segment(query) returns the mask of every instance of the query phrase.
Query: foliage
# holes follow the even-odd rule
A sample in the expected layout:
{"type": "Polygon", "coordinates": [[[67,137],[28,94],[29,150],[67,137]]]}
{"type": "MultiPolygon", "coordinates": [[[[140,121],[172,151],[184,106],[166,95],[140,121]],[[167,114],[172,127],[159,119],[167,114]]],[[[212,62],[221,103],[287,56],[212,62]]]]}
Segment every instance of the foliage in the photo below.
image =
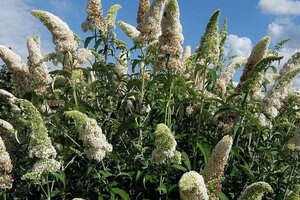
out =
{"type": "MultiPolygon", "coordinates": [[[[13,134],[2,134],[4,143],[11,158],[13,167],[11,175],[14,180],[12,188],[0,190],[1,199],[70,199],[74,198],[95,199],[181,199],[218,199],[260,199],[266,191],[265,199],[299,199],[299,190],[300,178],[297,142],[292,140],[300,119],[298,93],[290,89],[290,83],[299,71],[299,56],[293,56],[286,66],[285,72],[276,77],[275,62],[281,60],[278,50],[286,41],[281,42],[273,49],[268,48],[270,37],[264,38],[263,53],[253,52],[248,61],[248,68],[241,81],[242,90],[235,86],[231,79],[237,67],[246,65],[237,62],[232,69],[226,69],[234,60],[223,56],[223,47],[227,34],[227,20],[219,33],[219,25],[220,9],[215,12],[209,22],[206,31],[195,53],[183,59],[181,53],[182,34],[164,26],[176,27],[180,31],[178,4],[173,0],[168,5],[167,13],[161,14],[165,1],[157,0],[150,6],[143,0],[144,8],[140,10],[138,21],[139,29],[124,22],[119,22],[120,26],[134,41],[134,47],[128,47],[125,42],[118,39],[114,33],[116,13],[121,7],[117,5],[112,7],[107,17],[102,16],[102,6],[94,0],[89,0],[89,4],[98,6],[89,6],[87,21],[83,25],[90,35],[80,42],[84,48],[77,48],[79,40],[64,22],[52,14],[44,11],[33,11],[33,14],[43,22],[51,32],[56,46],[56,52],[43,56],[39,64],[49,60],[60,66],[59,70],[50,71],[51,83],[42,91],[17,91],[19,81],[15,81],[11,77],[18,65],[11,66],[9,61],[0,70],[0,105],[0,119],[4,119],[12,124],[15,130],[13,134]],[[40,145],[41,139],[54,152],[51,157],[27,154],[40,145]],[[272,91],[272,99],[267,100],[271,81],[267,78],[271,75],[281,90],[272,91]],[[155,33],[150,36],[149,27],[156,27],[155,33]],[[290,149],[286,147],[287,143],[292,144],[294,148],[290,149]],[[163,62],[160,68],[156,68],[157,62],[163,62]],[[36,177],[39,181],[35,181],[28,175],[36,177]],[[225,89],[220,89],[220,85],[225,85],[225,89]],[[254,198],[249,193],[258,194],[254,198]],[[164,22],[160,26],[161,16],[164,22]],[[162,37],[156,36],[162,31],[162,37]],[[196,197],[193,192],[202,195],[196,197]],[[253,63],[253,54],[256,59],[253,63]]],[[[28,72],[27,81],[35,80],[28,72]]],[[[34,69],[39,70],[38,64],[34,69]]]]}

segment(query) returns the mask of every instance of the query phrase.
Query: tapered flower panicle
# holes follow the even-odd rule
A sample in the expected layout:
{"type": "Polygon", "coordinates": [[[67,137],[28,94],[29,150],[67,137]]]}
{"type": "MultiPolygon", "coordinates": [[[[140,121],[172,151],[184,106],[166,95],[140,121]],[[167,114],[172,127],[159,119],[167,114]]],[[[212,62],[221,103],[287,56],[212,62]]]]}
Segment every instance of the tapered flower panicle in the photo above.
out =
{"type": "Polygon", "coordinates": [[[119,21],[118,23],[120,27],[125,33],[125,34],[135,42],[139,42],[140,41],[139,34],[140,36],[140,32],[133,26],[129,24],[122,21],[119,21]]]}
{"type": "Polygon", "coordinates": [[[33,9],[32,14],[40,20],[48,29],[51,32],[52,36],[53,43],[55,44],[55,48],[58,53],[71,52],[72,52],[78,47],[78,43],[74,34],[70,29],[69,26],[58,17],[46,11],[38,10],[34,10],[33,9]]]}
{"type": "Polygon", "coordinates": [[[159,38],[160,45],[159,48],[159,53],[160,55],[158,59],[157,68],[162,68],[165,66],[179,70],[183,69],[183,64],[181,56],[183,49],[181,45],[184,39],[182,32],[182,27],[180,23],[179,16],[180,16],[178,3],[177,0],[169,0],[166,6],[165,13],[162,19],[161,24],[162,35],[159,38]]]}
{"type": "Polygon", "coordinates": [[[246,64],[242,75],[240,79],[240,81],[237,87],[237,90],[241,90],[244,82],[251,77],[249,77],[249,76],[254,69],[255,71],[255,66],[264,58],[267,52],[270,42],[270,38],[268,35],[260,40],[252,50],[252,51],[248,59],[246,64]]]}
{"type": "Polygon", "coordinates": [[[289,140],[287,144],[287,148],[291,149],[289,150],[300,152],[300,125],[296,130],[293,137],[289,139],[289,140]]]}
{"type": "Polygon", "coordinates": [[[105,157],[106,153],[111,152],[112,150],[112,145],[107,142],[106,136],[102,133],[102,129],[98,126],[96,120],[90,118],[86,115],[78,111],[69,111],[65,112],[66,117],[72,118],[75,122],[75,126],[79,133],[79,138],[82,140],[86,150],[88,157],[95,160],[100,162],[105,157]]]}
{"type": "Polygon", "coordinates": [[[232,145],[233,141],[232,137],[227,135],[222,138],[215,147],[208,162],[203,170],[201,174],[202,174],[206,184],[210,191],[210,196],[213,196],[212,197],[217,195],[217,193],[221,191],[221,185],[222,179],[224,172],[225,167],[227,163],[229,155],[232,145]]]}
{"type": "Polygon", "coordinates": [[[20,121],[22,124],[31,130],[31,133],[29,145],[29,157],[33,157],[43,159],[45,158],[56,157],[56,151],[52,144],[50,137],[48,135],[48,131],[44,124],[43,120],[39,112],[34,106],[32,103],[27,100],[23,99],[16,99],[15,102],[22,110],[24,113],[24,115],[20,121]]]}
{"type": "Polygon", "coordinates": [[[155,148],[152,152],[152,159],[151,157],[152,162],[159,164],[163,164],[164,163],[168,161],[166,160],[176,161],[180,163],[181,161],[180,157],[180,153],[176,150],[177,143],[173,134],[172,134],[170,129],[164,124],[158,124],[154,133],[155,137],[155,148]]]}
{"type": "Polygon", "coordinates": [[[161,33],[161,29],[160,24],[163,12],[164,7],[166,0],[154,0],[149,9],[145,15],[143,22],[141,23],[139,27],[139,31],[141,32],[140,36],[142,40],[151,41],[157,40],[161,33]]]}
{"type": "Polygon", "coordinates": [[[170,54],[171,55],[175,55],[179,57],[181,56],[183,50],[181,44],[183,42],[184,38],[182,32],[182,26],[180,23],[180,19],[179,6],[177,0],[169,0],[167,4],[166,5],[165,13],[162,19],[161,24],[162,35],[159,37],[160,45],[160,53],[170,54]]]}
{"type": "Polygon", "coordinates": [[[222,26],[220,34],[220,47],[224,47],[223,46],[225,43],[226,39],[228,35],[228,23],[227,19],[225,19],[222,26]]]}
{"type": "Polygon", "coordinates": [[[139,5],[138,11],[137,22],[138,23],[137,30],[140,30],[140,27],[142,23],[144,20],[146,14],[150,7],[150,3],[149,0],[140,0],[139,5]]]}
{"type": "MultiPolygon", "coordinates": [[[[13,180],[12,177],[8,174],[12,171],[13,167],[9,153],[7,151],[4,143],[2,137],[0,137],[0,188],[3,189],[11,189],[13,180]]],[[[0,133],[3,134],[3,130],[9,132],[13,131],[13,127],[7,122],[5,121],[0,119],[0,133]]]]}
{"type": "Polygon", "coordinates": [[[4,62],[7,65],[8,69],[12,74],[12,79],[14,84],[15,84],[18,91],[24,93],[32,90],[29,79],[29,70],[27,65],[26,64],[19,55],[14,52],[9,48],[5,46],[1,45],[0,46],[0,57],[4,62]]]}
{"type": "Polygon", "coordinates": [[[246,64],[246,59],[243,57],[236,57],[232,59],[230,63],[224,70],[220,75],[218,78],[217,84],[220,89],[220,92],[223,94],[225,94],[227,90],[227,87],[230,83],[231,82],[234,75],[237,69],[242,66],[246,64]]]}
{"type": "Polygon", "coordinates": [[[34,86],[34,90],[35,89],[41,92],[45,90],[47,86],[51,83],[52,80],[49,74],[47,66],[45,62],[42,62],[43,57],[41,53],[40,46],[40,39],[37,35],[36,37],[30,38],[27,41],[27,46],[29,54],[28,60],[28,64],[30,73],[30,77],[34,86]]]}
{"type": "Polygon", "coordinates": [[[122,8],[122,6],[118,4],[113,5],[108,11],[107,16],[108,29],[113,30],[111,29],[115,29],[115,23],[118,11],[122,8]]]}
{"type": "Polygon", "coordinates": [[[100,30],[104,33],[108,32],[107,31],[108,26],[107,21],[103,16],[103,12],[102,7],[101,0],[89,0],[87,4],[87,6],[86,11],[88,16],[87,17],[86,22],[83,23],[82,26],[83,31],[89,31],[87,30],[95,31],[93,30],[98,29],[100,30]]]}
{"type": "Polygon", "coordinates": [[[194,171],[189,171],[191,172],[186,172],[181,178],[179,182],[180,195],[183,200],[208,200],[209,198],[207,190],[203,177],[198,173],[194,171]]]}
{"type": "Polygon", "coordinates": [[[276,117],[278,114],[278,110],[282,109],[283,102],[282,102],[286,97],[291,86],[293,80],[297,75],[300,71],[300,52],[297,52],[285,63],[280,71],[279,75],[276,79],[274,84],[271,88],[267,93],[265,98],[263,99],[264,103],[265,112],[271,117],[276,117]]]}
{"type": "Polygon", "coordinates": [[[217,9],[211,17],[208,24],[207,24],[205,32],[201,40],[199,48],[197,49],[197,53],[199,56],[199,60],[203,60],[204,59],[207,63],[218,64],[219,62],[220,53],[220,49],[219,48],[220,44],[219,27],[218,29],[219,23],[219,19],[221,11],[217,9]]]}
{"type": "Polygon", "coordinates": [[[263,197],[265,193],[272,193],[273,191],[272,187],[267,183],[265,182],[258,182],[254,183],[245,188],[241,195],[238,199],[239,200],[261,200],[263,197]]]}

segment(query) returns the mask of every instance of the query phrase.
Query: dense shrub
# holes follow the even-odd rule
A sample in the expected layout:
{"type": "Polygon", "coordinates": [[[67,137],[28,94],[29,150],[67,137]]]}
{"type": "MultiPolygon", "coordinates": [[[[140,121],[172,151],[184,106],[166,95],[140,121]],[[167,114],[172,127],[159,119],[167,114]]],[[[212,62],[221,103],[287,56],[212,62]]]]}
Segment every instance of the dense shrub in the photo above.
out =
{"type": "Polygon", "coordinates": [[[177,0],[154,0],[150,6],[148,0],[141,0],[138,12],[138,28],[119,20],[119,26],[135,44],[131,48],[115,36],[115,21],[120,5],[115,5],[103,16],[100,0],[89,0],[87,8],[88,19],[82,24],[82,30],[91,34],[83,41],[69,29],[67,24],[54,15],[45,11],[35,10],[31,13],[48,28],[52,35],[56,52],[46,55],[40,54],[40,37],[29,38],[27,42],[29,55],[27,63],[10,48],[0,45],[0,57],[5,63],[0,72],[0,128],[1,132],[0,145],[0,183],[2,199],[70,199],[74,198],[93,199],[223,199],[299,199],[299,178],[298,153],[300,148],[299,124],[299,91],[291,89],[292,82],[300,70],[300,53],[295,53],[277,73],[275,64],[282,59],[278,51],[285,41],[281,42],[273,49],[269,49],[270,38],[266,36],[259,41],[248,58],[235,57],[229,58],[224,56],[223,46],[227,36],[227,21],[219,28],[220,9],[213,13],[197,48],[193,54],[189,46],[183,51],[183,38],[177,0]],[[239,66],[245,68],[237,86],[232,82],[232,78],[239,66]],[[51,61],[59,66],[59,70],[48,72],[46,61],[51,61]]]}

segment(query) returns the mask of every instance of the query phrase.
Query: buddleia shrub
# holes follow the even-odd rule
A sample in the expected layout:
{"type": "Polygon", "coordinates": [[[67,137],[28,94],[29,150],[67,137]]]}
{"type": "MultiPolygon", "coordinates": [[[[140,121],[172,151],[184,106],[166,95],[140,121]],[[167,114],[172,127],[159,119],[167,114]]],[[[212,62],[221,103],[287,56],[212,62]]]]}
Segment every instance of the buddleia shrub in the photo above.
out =
{"type": "Polygon", "coordinates": [[[291,84],[299,72],[300,54],[296,52],[278,71],[276,66],[281,60],[280,49],[287,40],[282,41],[272,50],[269,46],[271,39],[268,35],[257,42],[249,57],[225,57],[223,46],[227,37],[227,20],[220,26],[221,11],[217,10],[212,14],[196,49],[182,46],[184,39],[180,22],[180,10],[177,0],[140,1],[136,27],[124,21],[115,21],[122,5],[113,5],[105,14],[100,0],[89,0],[86,8],[87,16],[81,27],[88,37],[81,38],[71,30],[69,26],[58,17],[46,11],[33,10],[32,15],[42,22],[52,35],[55,51],[46,55],[41,55],[42,39],[36,36],[28,38],[28,60],[24,60],[13,50],[0,44],[0,57],[5,64],[0,70],[0,131],[2,141],[0,151],[0,195],[2,199],[191,199],[297,199],[299,195],[299,177],[298,152],[300,148],[299,121],[299,91],[292,88],[291,84]],[[235,85],[232,79],[238,68],[244,68],[239,83],[235,85]],[[129,37],[126,42],[119,39],[115,33],[115,28],[119,28],[129,37]],[[56,70],[48,71],[47,61],[57,65],[56,70]],[[131,45],[125,44],[132,39],[131,45]]]}

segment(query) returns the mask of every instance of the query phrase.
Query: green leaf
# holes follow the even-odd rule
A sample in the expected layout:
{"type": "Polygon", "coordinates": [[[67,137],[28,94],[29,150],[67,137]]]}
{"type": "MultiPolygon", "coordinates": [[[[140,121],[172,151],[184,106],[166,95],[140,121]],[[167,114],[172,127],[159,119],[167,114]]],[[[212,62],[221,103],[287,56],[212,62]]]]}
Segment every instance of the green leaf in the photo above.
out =
{"type": "Polygon", "coordinates": [[[185,152],[182,152],[181,154],[183,163],[184,163],[188,170],[191,171],[191,164],[190,160],[188,156],[185,152]]]}
{"type": "Polygon", "coordinates": [[[130,198],[128,194],[125,190],[118,188],[112,188],[111,190],[116,194],[120,196],[123,200],[130,200],[130,198]]]}
{"type": "Polygon", "coordinates": [[[84,42],[84,48],[87,48],[92,39],[94,39],[94,36],[90,37],[87,37],[84,42]]]}
{"type": "Polygon", "coordinates": [[[208,144],[202,143],[198,143],[197,146],[200,150],[204,157],[204,161],[206,165],[208,161],[208,158],[209,160],[211,154],[211,150],[208,144]]]}
{"type": "Polygon", "coordinates": [[[219,192],[218,195],[218,196],[220,199],[221,200],[229,200],[229,199],[223,192],[219,192]]]}

